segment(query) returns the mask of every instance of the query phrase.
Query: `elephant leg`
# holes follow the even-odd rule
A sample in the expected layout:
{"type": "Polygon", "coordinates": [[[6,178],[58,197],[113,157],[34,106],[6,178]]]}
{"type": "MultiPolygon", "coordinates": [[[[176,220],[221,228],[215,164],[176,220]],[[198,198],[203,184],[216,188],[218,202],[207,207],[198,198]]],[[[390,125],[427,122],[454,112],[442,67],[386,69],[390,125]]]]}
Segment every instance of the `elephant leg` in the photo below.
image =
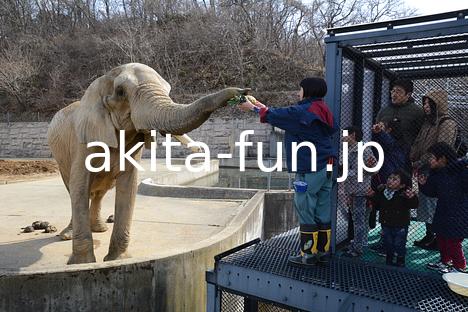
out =
{"type": "MultiPolygon", "coordinates": [[[[93,248],[92,234],[90,225],[89,198],[89,191],[91,183],[91,176],[89,171],[84,168],[84,159],[79,158],[75,161],[72,167],[73,174],[71,175],[70,184],[70,194],[72,205],[72,226],[73,230],[72,253],[68,261],[68,264],[88,263],[96,261],[93,248]]],[[[86,154],[84,151],[82,155],[86,154]]]]}
{"type": "Polygon", "coordinates": [[[72,221],[71,219],[69,225],[60,232],[59,237],[63,240],[68,240],[72,239],[72,232],[73,234],[72,227],[72,221]]]}
{"type": "MultiPolygon", "coordinates": [[[[67,227],[66,227],[60,232],[59,237],[63,240],[71,240],[72,238],[72,220],[70,220],[70,221],[67,227]]],[[[60,172],[63,181],[68,193],[70,194],[69,183],[69,176],[64,175],[64,173],[61,169],[60,172]]]]}
{"type": "MultiPolygon", "coordinates": [[[[137,169],[127,161],[126,166],[126,171],[121,174],[116,180],[116,190],[115,205],[114,224],[108,254],[105,256],[104,261],[108,261],[127,258],[131,256],[126,252],[129,244],[130,230],[133,214],[135,199],[137,188],[137,169]]],[[[141,148],[133,159],[139,161],[141,157],[141,148]]]]}
{"type": "Polygon", "coordinates": [[[101,217],[101,207],[102,199],[107,191],[95,191],[91,199],[90,212],[90,218],[91,228],[92,232],[103,232],[107,231],[108,227],[101,217]]]}

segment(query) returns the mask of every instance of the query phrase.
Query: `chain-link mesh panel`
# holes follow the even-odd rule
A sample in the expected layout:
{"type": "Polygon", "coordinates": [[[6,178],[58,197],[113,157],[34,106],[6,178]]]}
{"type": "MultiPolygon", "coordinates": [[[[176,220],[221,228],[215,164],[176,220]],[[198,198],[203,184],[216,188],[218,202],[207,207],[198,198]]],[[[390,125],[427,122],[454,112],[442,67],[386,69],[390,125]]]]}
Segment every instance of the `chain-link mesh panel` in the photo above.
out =
{"type": "Polygon", "coordinates": [[[244,297],[225,291],[222,291],[221,300],[221,311],[224,312],[243,312],[244,310],[244,297]]]}
{"type": "Polygon", "coordinates": [[[297,310],[291,310],[282,308],[274,305],[270,303],[260,302],[258,304],[258,311],[261,312],[284,312],[299,311],[297,310]]]}
{"type": "Polygon", "coordinates": [[[454,268],[461,270],[465,268],[464,254],[468,254],[468,242],[463,238],[468,237],[468,207],[466,193],[468,125],[466,121],[468,116],[468,53],[466,41],[467,34],[378,44],[344,48],[342,61],[341,124],[342,130],[348,130],[349,136],[343,139],[348,146],[348,153],[342,148],[340,155],[342,171],[348,173],[347,180],[338,186],[336,239],[339,255],[352,258],[421,270],[437,270],[443,273],[454,268]],[[358,142],[366,143],[370,141],[377,142],[382,148],[384,159],[381,169],[373,174],[363,174],[362,182],[358,182],[358,174],[363,165],[374,167],[379,154],[375,147],[360,151],[358,142]],[[430,266],[441,261],[450,266],[430,266]],[[344,152],[348,156],[347,163],[343,157],[344,152]]]}
{"type": "MultiPolygon", "coordinates": [[[[247,300],[242,296],[231,293],[227,291],[222,291],[221,300],[221,312],[240,312],[249,311],[247,300]]],[[[260,301],[256,301],[251,304],[256,308],[252,309],[259,312],[288,312],[292,311],[297,312],[300,310],[292,310],[279,307],[273,304],[260,301]]]]}

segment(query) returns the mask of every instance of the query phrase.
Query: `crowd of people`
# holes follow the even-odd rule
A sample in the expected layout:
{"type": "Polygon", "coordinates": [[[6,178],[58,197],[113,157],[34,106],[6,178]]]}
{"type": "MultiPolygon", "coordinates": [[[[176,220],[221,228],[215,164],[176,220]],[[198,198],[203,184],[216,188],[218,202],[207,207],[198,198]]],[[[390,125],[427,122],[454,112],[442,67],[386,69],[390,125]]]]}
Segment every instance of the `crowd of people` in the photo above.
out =
{"type": "MultiPolygon", "coordinates": [[[[377,173],[365,175],[362,182],[357,182],[357,144],[363,140],[363,130],[355,125],[342,129],[348,131],[348,135],[342,139],[350,144],[348,178],[344,183],[347,205],[350,209],[353,238],[344,255],[350,257],[361,257],[368,245],[369,227],[378,213],[381,226],[380,239],[372,248],[385,256],[387,265],[405,267],[408,231],[412,218],[411,209],[417,210],[417,220],[425,224],[425,236],[413,243],[420,248],[438,250],[440,254],[440,261],[426,264],[428,268],[442,272],[467,272],[462,245],[464,238],[468,238],[468,163],[466,159],[461,159],[454,148],[458,132],[456,122],[448,116],[448,101],[447,92],[443,90],[434,90],[423,96],[421,105],[416,104],[412,96],[413,90],[413,81],[403,79],[392,82],[391,104],[381,109],[372,128],[372,139],[381,145],[385,155],[383,165],[377,173]]],[[[288,170],[292,172],[291,159],[294,143],[312,142],[317,151],[317,168],[312,172],[311,163],[311,149],[305,148],[296,149],[298,161],[295,180],[302,185],[295,190],[294,205],[300,224],[300,251],[288,259],[292,265],[309,266],[328,261],[331,229],[330,200],[332,184],[332,176],[327,168],[339,157],[332,136],[339,130],[333,115],[324,101],[327,90],[326,82],[320,78],[306,78],[300,82],[299,103],[283,108],[267,107],[259,101],[252,103],[246,100],[238,105],[242,111],[256,111],[260,116],[260,121],[285,130],[285,146],[288,170]]],[[[372,150],[366,149],[362,157],[367,166],[372,166],[377,162],[372,150]]]]}
{"type": "MultiPolygon", "coordinates": [[[[440,254],[440,261],[427,264],[427,268],[445,273],[453,271],[467,273],[466,262],[462,246],[464,238],[468,238],[468,166],[468,162],[459,156],[454,148],[458,132],[456,121],[448,116],[448,99],[447,92],[443,90],[434,90],[423,96],[420,105],[416,104],[412,96],[414,84],[409,80],[395,80],[392,85],[390,105],[381,109],[377,115],[376,122],[372,127],[372,139],[381,145],[385,155],[383,165],[377,174],[366,176],[362,187],[352,180],[345,182],[345,192],[352,219],[354,237],[344,256],[353,257],[362,257],[363,248],[368,245],[369,219],[372,211],[378,212],[381,229],[379,241],[370,248],[386,258],[386,264],[404,267],[406,262],[406,249],[409,228],[412,218],[411,209],[416,211],[416,220],[425,224],[425,234],[423,238],[413,242],[414,246],[429,250],[438,250],[440,254]],[[366,193],[361,188],[369,186],[366,193]]],[[[354,138],[348,141],[353,147],[362,137],[362,129],[355,127],[348,127],[354,138]]]]}

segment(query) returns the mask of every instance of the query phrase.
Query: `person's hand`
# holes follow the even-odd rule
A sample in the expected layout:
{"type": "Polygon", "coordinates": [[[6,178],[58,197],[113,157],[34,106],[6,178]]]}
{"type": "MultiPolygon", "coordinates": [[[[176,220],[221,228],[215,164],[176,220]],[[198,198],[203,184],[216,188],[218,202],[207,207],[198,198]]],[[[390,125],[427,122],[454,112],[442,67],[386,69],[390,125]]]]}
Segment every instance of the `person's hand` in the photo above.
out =
{"type": "Polygon", "coordinates": [[[427,181],[427,175],[423,174],[418,174],[417,179],[418,179],[418,183],[422,185],[425,185],[427,181]]]}
{"type": "Polygon", "coordinates": [[[255,103],[252,104],[259,108],[262,109],[260,108],[265,108],[266,106],[264,104],[257,100],[255,103]]]}
{"type": "Polygon", "coordinates": [[[405,196],[410,199],[414,197],[415,196],[415,192],[412,189],[408,188],[404,193],[405,196]]]}
{"type": "Polygon", "coordinates": [[[373,197],[375,195],[375,191],[371,188],[369,188],[367,192],[366,196],[371,197],[373,197]]]}
{"type": "Polygon", "coordinates": [[[242,103],[241,102],[238,106],[238,108],[241,110],[245,112],[250,111],[252,111],[254,109],[255,105],[253,105],[247,98],[246,101],[242,103]]]}
{"type": "Polygon", "coordinates": [[[366,162],[366,166],[369,167],[374,167],[376,164],[377,163],[375,158],[373,157],[369,157],[366,162]]]}
{"type": "Polygon", "coordinates": [[[383,122],[380,122],[372,126],[372,130],[374,133],[378,133],[384,130],[385,130],[385,126],[383,122]]]}

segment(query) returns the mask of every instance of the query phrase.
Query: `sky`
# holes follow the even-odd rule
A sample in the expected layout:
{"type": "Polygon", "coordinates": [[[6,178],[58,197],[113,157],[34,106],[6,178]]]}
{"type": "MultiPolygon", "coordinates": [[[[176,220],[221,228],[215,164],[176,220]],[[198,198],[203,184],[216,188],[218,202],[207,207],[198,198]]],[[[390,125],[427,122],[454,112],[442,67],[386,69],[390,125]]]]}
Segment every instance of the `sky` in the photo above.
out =
{"type": "Polygon", "coordinates": [[[468,0],[443,0],[445,1],[437,0],[404,0],[405,3],[410,7],[416,8],[418,11],[418,15],[424,15],[440,13],[458,10],[461,9],[468,9],[468,0]]]}

